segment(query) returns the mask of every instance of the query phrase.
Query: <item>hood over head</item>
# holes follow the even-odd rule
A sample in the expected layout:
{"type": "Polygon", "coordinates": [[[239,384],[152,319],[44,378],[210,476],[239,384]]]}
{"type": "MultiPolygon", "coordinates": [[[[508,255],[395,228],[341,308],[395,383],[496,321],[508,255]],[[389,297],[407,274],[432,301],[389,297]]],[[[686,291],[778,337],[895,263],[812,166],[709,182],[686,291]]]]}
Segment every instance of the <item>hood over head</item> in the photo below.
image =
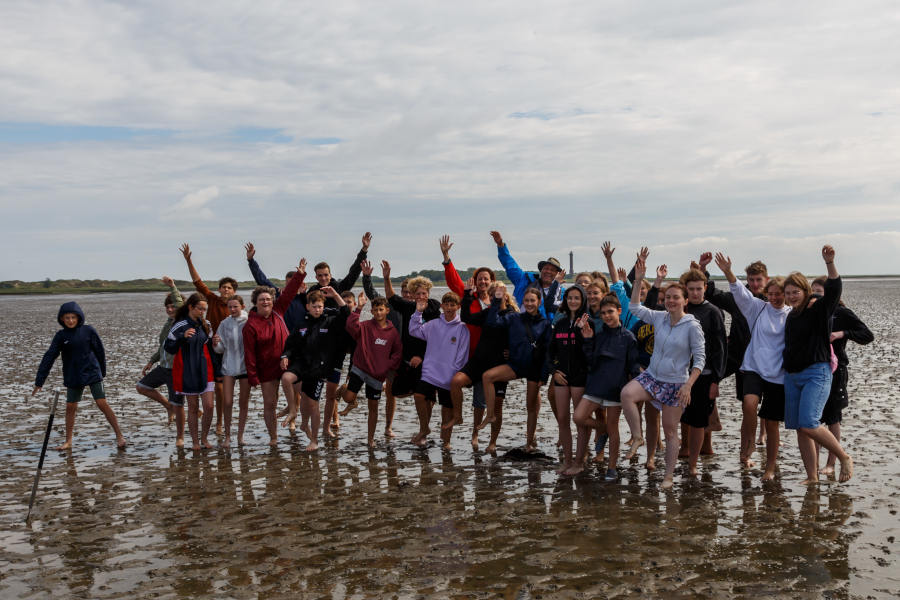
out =
{"type": "Polygon", "coordinates": [[[59,324],[65,328],[62,317],[67,313],[77,314],[78,320],[76,327],[79,327],[84,324],[85,319],[83,311],[79,305],[73,301],[61,304],[57,319],[59,324]]]}

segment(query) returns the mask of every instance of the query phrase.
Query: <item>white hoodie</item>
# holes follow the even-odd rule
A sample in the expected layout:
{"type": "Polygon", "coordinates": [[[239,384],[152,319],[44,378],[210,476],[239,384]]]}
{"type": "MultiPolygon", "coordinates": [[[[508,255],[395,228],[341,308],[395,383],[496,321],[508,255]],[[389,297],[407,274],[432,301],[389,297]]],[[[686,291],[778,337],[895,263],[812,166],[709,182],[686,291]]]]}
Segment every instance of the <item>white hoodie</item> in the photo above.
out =
{"type": "Polygon", "coordinates": [[[229,376],[237,376],[247,374],[244,359],[244,345],[242,331],[248,318],[247,312],[243,310],[238,318],[230,316],[222,320],[216,333],[221,339],[219,343],[214,346],[214,350],[218,353],[223,354],[222,373],[229,376]]]}
{"type": "Polygon", "coordinates": [[[751,333],[750,341],[744,355],[740,370],[754,372],[767,381],[778,384],[783,384],[783,353],[785,345],[785,325],[787,316],[792,310],[787,304],[780,309],[774,308],[770,303],[755,297],[739,280],[729,285],[735,301],[746,320],[751,333]]]}

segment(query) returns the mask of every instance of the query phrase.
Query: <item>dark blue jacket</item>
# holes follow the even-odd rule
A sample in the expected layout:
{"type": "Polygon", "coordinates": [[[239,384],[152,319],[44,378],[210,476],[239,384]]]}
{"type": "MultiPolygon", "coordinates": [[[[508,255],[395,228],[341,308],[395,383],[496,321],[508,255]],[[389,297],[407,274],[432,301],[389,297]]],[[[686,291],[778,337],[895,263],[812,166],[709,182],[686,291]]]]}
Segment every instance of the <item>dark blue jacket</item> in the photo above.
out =
{"type": "MultiPolygon", "coordinates": [[[[303,320],[306,314],[306,294],[298,293],[292,300],[285,312],[283,318],[289,331],[294,331],[303,320]]],[[[280,297],[281,291],[266,275],[262,270],[255,259],[251,258],[248,263],[251,273],[257,285],[271,287],[276,290],[276,298],[280,297]]]]}
{"type": "Polygon", "coordinates": [[[214,379],[211,358],[212,353],[209,347],[211,340],[204,329],[201,322],[188,317],[175,323],[168,335],[164,344],[165,350],[174,356],[172,371],[174,388],[178,392],[194,395],[204,392],[209,382],[214,379]],[[189,338],[184,335],[189,328],[195,328],[195,334],[189,338]]]}
{"type": "Polygon", "coordinates": [[[602,324],[592,338],[584,338],[582,347],[587,362],[588,372],[585,393],[591,396],[618,402],[621,390],[630,379],[640,373],[637,344],[634,335],[622,326],[614,329],[602,324]]]}
{"type": "Polygon", "coordinates": [[[58,355],[62,354],[64,385],[68,388],[79,388],[102,381],[106,374],[105,350],[99,336],[92,326],[84,325],[84,314],[77,302],[68,302],[61,305],[58,314],[58,321],[64,328],[55,334],[50,346],[41,360],[35,381],[35,387],[42,387],[58,355]],[[75,328],[66,328],[61,317],[66,313],[75,313],[79,319],[75,328]]]}
{"type": "Polygon", "coordinates": [[[501,299],[493,298],[484,325],[489,328],[498,328],[506,330],[508,335],[509,360],[508,364],[518,373],[543,369],[552,329],[550,322],[542,315],[538,314],[533,316],[527,313],[513,313],[499,314],[501,299]]]}
{"type": "Polygon", "coordinates": [[[290,365],[298,370],[302,378],[321,379],[330,375],[327,368],[335,350],[346,333],[345,324],[350,311],[346,305],[337,309],[336,313],[323,313],[319,318],[314,318],[307,312],[299,326],[287,338],[282,356],[288,358],[290,365]]]}

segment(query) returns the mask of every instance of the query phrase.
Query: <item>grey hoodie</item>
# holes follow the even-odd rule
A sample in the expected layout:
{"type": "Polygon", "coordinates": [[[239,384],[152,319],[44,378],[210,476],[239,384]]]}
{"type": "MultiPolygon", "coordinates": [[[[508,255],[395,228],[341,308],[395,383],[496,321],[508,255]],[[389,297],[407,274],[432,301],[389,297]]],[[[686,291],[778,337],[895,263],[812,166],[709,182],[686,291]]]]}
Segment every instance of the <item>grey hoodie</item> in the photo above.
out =
{"type": "Polygon", "coordinates": [[[629,306],[630,312],[646,323],[652,324],[655,331],[654,347],[649,366],[647,370],[648,374],[658,381],[668,383],[683,383],[688,380],[691,367],[702,371],[705,365],[705,340],[700,322],[692,315],[686,313],[673,327],[670,323],[669,313],[664,310],[650,310],[638,303],[631,302],[629,306]]]}

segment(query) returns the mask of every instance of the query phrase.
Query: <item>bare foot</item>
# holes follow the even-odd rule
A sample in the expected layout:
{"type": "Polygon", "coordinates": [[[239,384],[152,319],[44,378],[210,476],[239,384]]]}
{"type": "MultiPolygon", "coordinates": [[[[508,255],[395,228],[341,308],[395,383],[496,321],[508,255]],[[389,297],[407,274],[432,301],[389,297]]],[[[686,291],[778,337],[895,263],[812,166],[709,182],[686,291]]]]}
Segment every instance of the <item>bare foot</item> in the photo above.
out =
{"type": "Polygon", "coordinates": [[[416,444],[422,435],[421,432],[417,432],[410,440],[411,443],[416,444]]]}
{"type": "Polygon", "coordinates": [[[175,412],[173,408],[168,408],[167,411],[168,415],[167,416],[168,420],[167,421],[167,426],[171,426],[171,425],[175,420],[175,412]]]}
{"type": "Polygon", "coordinates": [[[296,431],[297,425],[296,427],[296,423],[294,419],[291,419],[288,423],[288,425],[289,431],[293,432],[296,431]]]}
{"type": "Polygon", "coordinates": [[[121,450],[125,448],[127,444],[127,442],[125,438],[121,436],[117,438],[117,448],[121,450]]]}
{"type": "Polygon", "coordinates": [[[572,467],[572,463],[568,462],[566,462],[562,464],[556,469],[556,474],[561,474],[571,467],[572,467]]]}
{"type": "Polygon", "coordinates": [[[385,437],[390,438],[395,438],[396,434],[393,432],[392,428],[388,427],[390,428],[386,428],[385,433],[385,437]]]}
{"type": "Polygon", "coordinates": [[[308,424],[301,424],[300,429],[309,439],[312,439],[311,430],[308,424]]]}
{"type": "Polygon", "coordinates": [[[358,402],[354,399],[352,402],[348,402],[345,408],[339,412],[339,416],[345,416],[351,411],[358,406],[358,402]]]}
{"type": "Polygon", "coordinates": [[[295,428],[295,422],[296,414],[292,415],[288,413],[284,415],[279,415],[278,418],[283,416],[285,417],[282,423],[282,427],[289,427],[293,431],[295,428]]]}
{"type": "Polygon", "coordinates": [[[323,430],[323,435],[328,439],[336,439],[337,437],[336,432],[335,432],[329,427],[328,427],[323,430]]]}
{"type": "Polygon", "coordinates": [[[183,448],[184,446],[184,439],[182,438],[177,438],[175,443],[175,447],[178,448],[183,448]]]}
{"type": "Polygon", "coordinates": [[[417,447],[424,448],[427,444],[427,434],[421,434],[418,438],[414,443],[417,447]]]}
{"type": "Polygon", "coordinates": [[[276,447],[277,445],[277,438],[270,438],[269,446],[272,447],[276,447]]]}
{"type": "Polygon", "coordinates": [[[224,448],[230,448],[230,435],[229,437],[225,437],[220,445],[224,448]]]}
{"type": "Polygon", "coordinates": [[[487,454],[495,454],[496,452],[496,444],[492,443],[490,443],[486,449],[487,454]]]}
{"type": "Polygon", "coordinates": [[[192,445],[192,450],[195,452],[197,452],[201,450],[201,446],[199,444],[196,444],[192,445]]]}
{"type": "Polygon", "coordinates": [[[756,445],[760,446],[765,445],[766,441],[766,436],[764,435],[759,435],[756,441],[756,445]]]}
{"type": "Polygon", "coordinates": [[[770,469],[766,469],[761,479],[761,480],[765,482],[767,481],[771,481],[775,479],[775,471],[774,469],[768,470],[770,469]]]}
{"type": "Polygon", "coordinates": [[[571,476],[576,475],[584,470],[584,466],[581,464],[573,464],[570,468],[566,469],[563,473],[564,475],[571,476]]]}
{"type": "Polygon", "coordinates": [[[593,458],[593,462],[596,463],[602,463],[605,458],[605,457],[604,453],[599,453],[593,458]]]}
{"type": "Polygon", "coordinates": [[[816,478],[807,478],[801,482],[801,485],[809,485],[818,484],[818,479],[816,478]]]}
{"type": "Polygon", "coordinates": [[[280,411],[276,414],[276,418],[281,418],[287,416],[289,413],[289,408],[286,407],[280,411]]]}
{"type": "Polygon", "coordinates": [[[67,450],[71,448],[72,444],[69,440],[61,445],[56,448],[56,450],[61,451],[67,450]]]}
{"type": "Polygon", "coordinates": [[[556,447],[558,451],[559,450],[562,449],[563,445],[562,441],[558,438],[556,443],[556,447]]]}
{"type": "Polygon", "coordinates": [[[472,449],[477,451],[479,448],[479,441],[477,436],[473,436],[471,440],[471,443],[472,449]]]}
{"type": "Polygon", "coordinates": [[[211,449],[214,447],[213,446],[208,440],[204,439],[202,442],[202,444],[203,448],[207,449],[211,449]]]}
{"type": "Polygon", "coordinates": [[[632,439],[629,443],[630,447],[626,455],[625,460],[633,458],[637,454],[638,448],[644,444],[644,440],[639,438],[637,439],[632,438],[632,439]]]}
{"type": "Polygon", "coordinates": [[[645,464],[645,466],[646,470],[650,471],[654,471],[656,468],[655,462],[655,458],[651,456],[645,464]]]}
{"type": "Polygon", "coordinates": [[[237,440],[237,444],[239,447],[244,445],[244,442],[242,436],[238,436],[237,440]]]}
{"type": "Polygon", "coordinates": [[[442,449],[446,450],[450,450],[451,448],[451,443],[448,441],[444,441],[442,445],[442,449]]]}
{"type": "Polygon", "coordinates": [[[841,460],[841,466],[839,480],[841,482],[845,482],[851,479],[853,474],[853,463],[852,458],[848,456],[845,460],[841,460]]]}
{"type": "Polygon", "coordinates": [[[712,456],[715,454],[712,448],[707,448],[703,447],[705,448],[701,448],[700,455],[703,456],[712,456]]]}
{"type": "Polygon", "coordinates": [[[461,424],[463,419],[457,419],[456,417],[452,417],[449,421],[441,426],[441,430],[449,430],[453,428],[457,424],[461,424]]]}
{"type": "Polygon", "coordinates": [[[828,476],[834,475],[835,471],[834,465],[832,464],[826,464],[826,466],[822,468],[819,472],[820,474],[828,476]]]}
{"type": "Polygon", "coordinates": [[[484,428],[488,425],[496,421],[496,417],[492,415],[488,416],[485,416],[484,420],[478,425],[477,430],[480,430],[479,431],[484,428]]]}
{"type": "Polygon", "coordinates": [[[681,458],[689,457],[689,449],[685,446],[681,446],[679,450],[678,457],[681,458]]]}
{"type": "Polygon", "coordinates": [[[216,436],[222,436],[224,433],[223,425],[219,423],[217,423],[215,431],[216,436]]]}
{"type": "Polygon", "coordinates": [[[690,476],[695,478],[699,476],[699,470],[696,465],[689,467],[689,474],[690,476]]]}
{"type": "Polygon", "coordinates": [[[525,450],[527,453],[534,453],[538,451],[538,448],[536,442],[532,441],[530,441],[526,443],[525,450]]]}
{"type": "Polygon", "coordinates": [[[374,449],[376,446],[374,439],[370,438],[369,440],[368,438],[367,444],[370,449],[374,449]]]}
{"type": "Polygon", "coordinates": [[[740,459],[740,463],[743,468],[752,468],[755,466],[755,462],[751,459],[748,457],[741,457],[740,459]]]}
{"type": "Polygon", "coordinates": [[[661,489],[670,489],[673,487],[674,483],[672,478],[670,477],[665,477],[661,485],[661,489]]]}
{"type": "Polygon", "coordinates": [[[305,450],[309,452],[315,451],[318,449],[318,445],[316,441],[312,441],[306,446],[305,450]]]}

